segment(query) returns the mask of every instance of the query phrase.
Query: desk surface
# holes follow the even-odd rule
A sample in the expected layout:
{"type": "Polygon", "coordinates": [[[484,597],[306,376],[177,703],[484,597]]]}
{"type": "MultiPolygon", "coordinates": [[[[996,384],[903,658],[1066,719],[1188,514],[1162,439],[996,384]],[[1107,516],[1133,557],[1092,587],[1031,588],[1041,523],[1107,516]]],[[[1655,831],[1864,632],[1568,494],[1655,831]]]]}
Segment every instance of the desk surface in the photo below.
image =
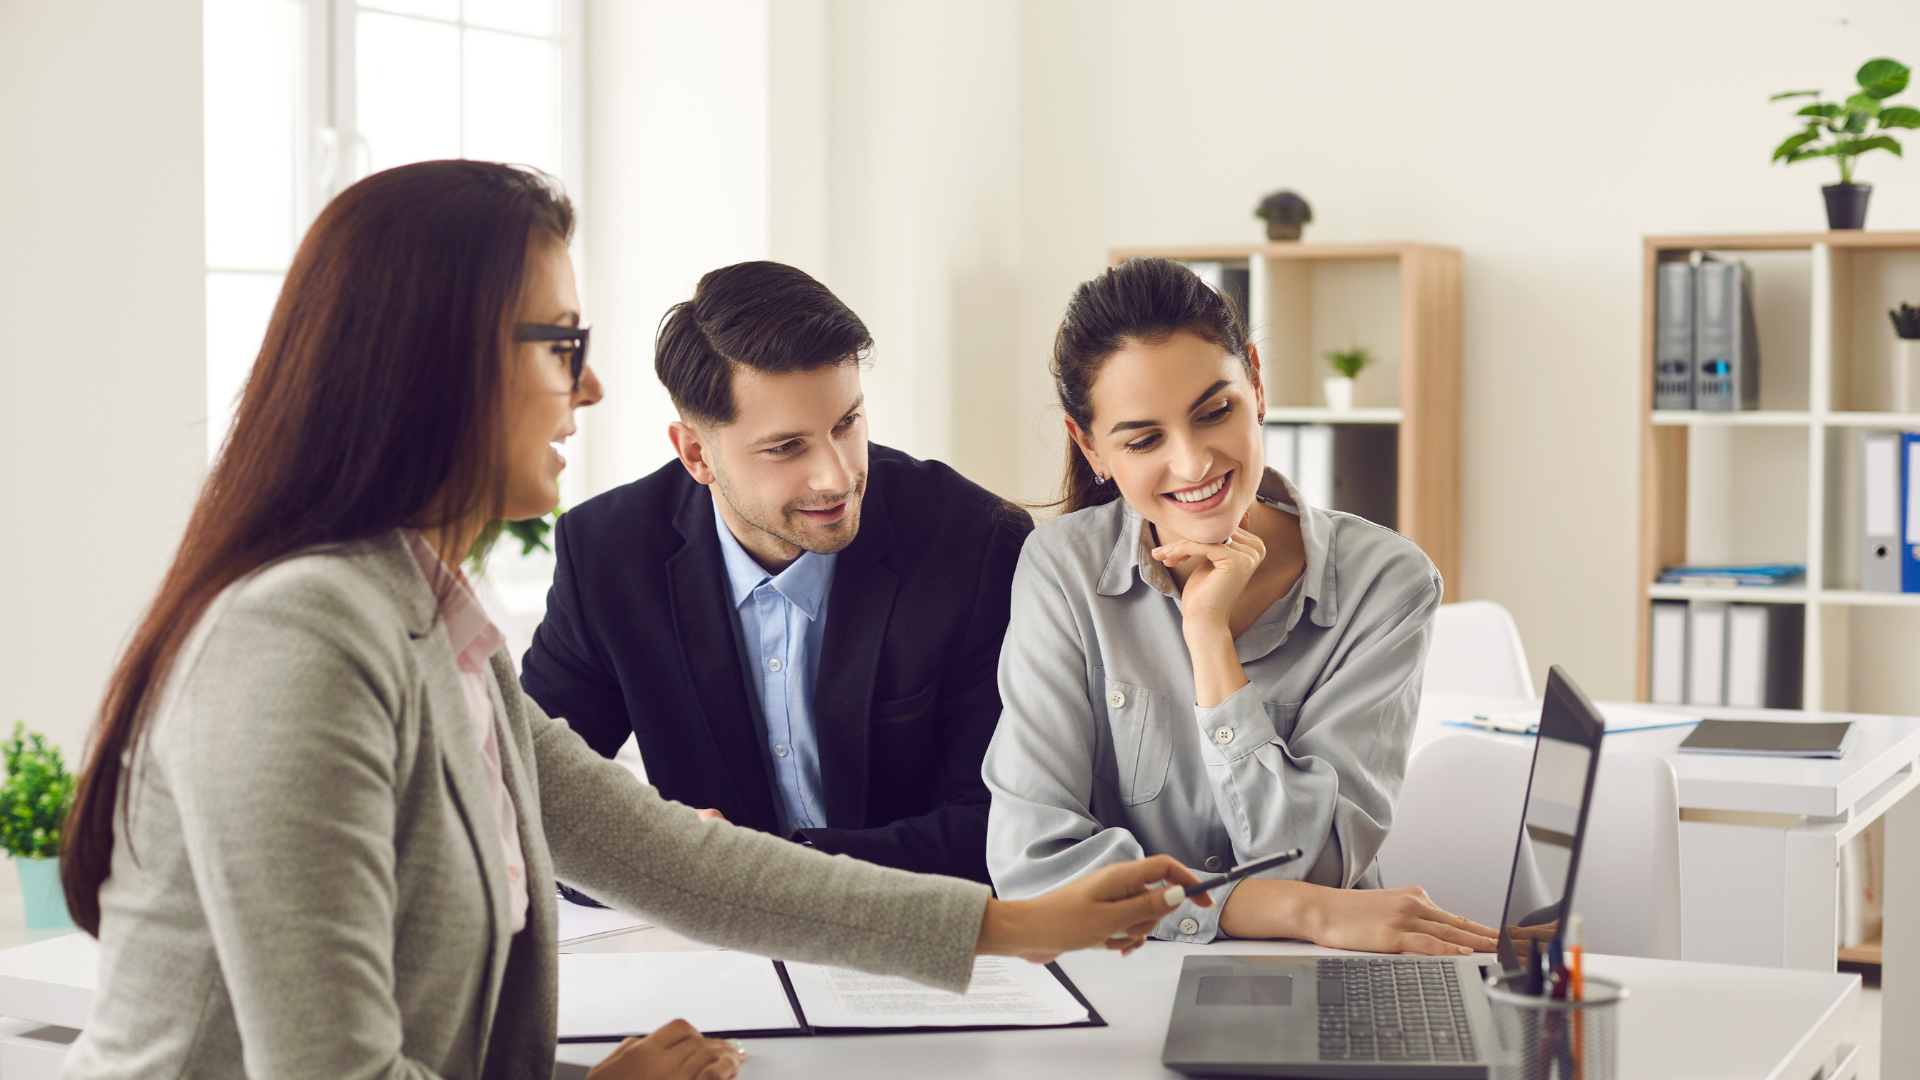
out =
{"type": "MultiPolygon", "coordinates": [[[[794,1080],[832,1080],[912,1074],[919,1080],[951,1077],[1165,1079],[1178,1075],[1160,1066],[1160,1055],[1183,957],[1205,951],[1278,955],[1350,955],[1299,943],[1242,941],[1201,945],[1155,941],[1126,958],[1102,950],[1068,954],[1060,962],[1109,1025],[1105,1027],[974,1033],[760,1039],[748,1042],[750,1075],[794,1080]]],[[[1622,1010],[1622,1078],[1804,1078],[1834,1059],[1860,1003],[1859,977],[1852,975],[1762,969],[1616,957],[1592,957],[1590,970],[1630,988],[1622,1010]]],[[[664,930],[644,930],[599,944],[601,952],[689,946],[664,930]]],[[[560,1047],[560,1061],[586,1066],[601,1060],[613,1044],[575,1044],[560,1047]]]]}
{"type": "MultiPolygon", "coordinates": [[[[1672,706],[1678,714],[1725,719],[1762,719],[1808,721],[1851,721],[1856,725],[1844,758],[1833,760],[1680,753],[1676,749],[1692,728],[1662,728],[1608,735],[1605,748],[1647,750],[1671,761],[1678,780],[1680,806],[1693,809],[1835,817],[1875,800],[1882,789],[1891,789],[1913,778],[1912,768],[1920,758],[1920,718],[1859,714],[1672,706]]],[[[1539,708],[1537,701],[1435,694],[1424,697],[1413,742],[1415,749],[1447,734],[1467,734],[1500,740],[1531,737],[1480,733],[1444,724],[1443,720],[1477,713],[1539,708]]]]}

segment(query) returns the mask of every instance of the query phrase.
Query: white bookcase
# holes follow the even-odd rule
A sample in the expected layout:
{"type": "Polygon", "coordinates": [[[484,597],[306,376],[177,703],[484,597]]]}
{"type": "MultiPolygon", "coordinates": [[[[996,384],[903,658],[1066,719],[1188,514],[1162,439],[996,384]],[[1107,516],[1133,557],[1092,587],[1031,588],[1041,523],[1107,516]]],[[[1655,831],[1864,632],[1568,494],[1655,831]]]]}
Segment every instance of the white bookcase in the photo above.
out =
{"type": "Polygon", "coordinates": [[[1901,302],[1920,304],[1920,233],[1831,232],[1793,235],[1656,237],[1645,240],[1642,369],[1643,428],[1638,672],[1640,696],[1648,695],[1650,603],[1657,599],[1793,604],[1805,607],[1803,707],[1920,715],[1920,595],[1861,591],[1860,433],[1870,430],[1920,430],[1920,414],[1889,413],[1894,333],[1885,312],[1901,302]],[[1761,408],[1752,411],[1717,413],[1652,409],[1655,274],[1658,264],[1698,250],[1745,261],[1752,269],[1761,351],[1761,408]],[[1723,561],[1805,562],[1807,577],[1793,587],[1724,589],[1659,585],[1655,578],[1670,564],[1723,561]]]}

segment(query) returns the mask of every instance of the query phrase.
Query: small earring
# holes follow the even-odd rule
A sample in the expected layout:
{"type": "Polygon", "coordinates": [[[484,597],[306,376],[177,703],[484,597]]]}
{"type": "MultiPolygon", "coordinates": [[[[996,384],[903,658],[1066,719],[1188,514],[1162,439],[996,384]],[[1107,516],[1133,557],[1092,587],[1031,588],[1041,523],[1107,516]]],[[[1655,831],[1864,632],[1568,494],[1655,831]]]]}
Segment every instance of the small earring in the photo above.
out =
{"type": "Polygon", "coordinates": [[[1101,474],[1095,473],[1094,476],[1095,485],[1103,485],[1107,482],[1107,478],[1101,474]]]}

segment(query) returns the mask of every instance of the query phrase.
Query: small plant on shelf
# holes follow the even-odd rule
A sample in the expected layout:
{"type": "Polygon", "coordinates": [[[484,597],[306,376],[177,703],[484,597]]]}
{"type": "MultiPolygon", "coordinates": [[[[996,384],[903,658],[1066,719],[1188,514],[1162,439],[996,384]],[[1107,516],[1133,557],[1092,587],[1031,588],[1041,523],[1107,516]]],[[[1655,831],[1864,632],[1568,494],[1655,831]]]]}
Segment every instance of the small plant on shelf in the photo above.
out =
{"type": "Polygon", "coordinates": [[[1280,190],[1269,194],[1263,198],[1256,208],[1254,215],[1266,222],[1268,239],[1275,241],[1296,241],[1300,239],[1303,226],[1313,220],[1311,207],[1305,199],[1290,190],[1280,190]]]}
{"type": "Polygon", "coordinates": [[[1892,407],[1895,411],[1909,413],[1920,412],[1920,309],[1902,302],[1898,307],[1888,312],[1897,339],[1893,344],[1892,372],[1893,394],[1892,407]]]}
{"type": "Polygon", "coordinates": [[[1903,157],[1902,144],[1887,131],[1920,128],[1920,109],[1884,103],[1907,88],[1911,69],[1898,61],[1884,57],[1868,61],[1855,73],[1860,89],[1841,102],[1820,101],[1820,90],[1789,91],[1773,95],[1771,101],[1799,98],[1815,98],[1795,113],[1804,119],[1803,129],[1779,143],[1771,160],[1790,163],[1822,157],[1833,157],[1840,171],[1840,182],[1823,187],[1830,229],[1862,229],[1871,185],[1855,183],[1854,178],[1858,157],[1879,149],[1903,157]]]}
{"type": "Polygon", "coordinates": [[[1903,302],[1895,309],[1889,310],[1889,316],[1898,338],[1905,340],[1920,339],[1920,309],[1903,302]]]}
{"type": "Polygon", "coordinates": [[[1324,356],[1338,375],[1324,379],[1323,390],[1329,407],[1342,410],[1351,409],[1353,405],[1354,379],[1376,359],[1367,347],[1355,345],[1347,349],[1327,351],[1324,356]]]}

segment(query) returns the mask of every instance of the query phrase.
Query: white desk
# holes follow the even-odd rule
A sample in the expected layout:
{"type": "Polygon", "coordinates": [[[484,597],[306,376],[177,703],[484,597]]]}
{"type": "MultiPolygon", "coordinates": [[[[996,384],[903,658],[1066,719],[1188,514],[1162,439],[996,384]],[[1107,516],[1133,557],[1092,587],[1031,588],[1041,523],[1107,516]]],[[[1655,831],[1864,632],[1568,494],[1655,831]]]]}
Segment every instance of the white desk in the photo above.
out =
{"type": "MultiPolygon", "coordinates": [[[[1682,863],[1682,949],[1685,960],[1831,972],[1835,970],[1840,846],[1877,818],[1885,816],[1887,829],[1882,982],[1883,1017],[1920,1017],[1920,797],[1912,794],[1920,784],[1920,718],[1851,714],[1688,707],[1677,711],[1726,719],[1849,720],[1856,725],[1847,754],[1841,760],[1787,759],[1677,753],[1690,727],[1609,734],[1605,748],[1651,751],[1669,760],[1677,775],[1682,863]]],[[[1450,716],[1525,708],[1529,702],[1434,695],[1423,701],[1414,747],[1448,734],[1473,732],[1440,723],[1450,716]]],[[[1920,1027],[1896,1022],[1883,1025],[1882,1060],[1888,1077],[1920,1075],[1920,1027]]]]}
{"type": "MultiPolygon", "coordinates": [[[[825,1080],[912,1075],[919,1079],[992,1077],[998,1080],[1082,1078],[1104,1080],[1177,1078],[1159,1062],[1183,956],[1206,951],[1292,955],[1350,955],[1298,943],[1232,942],[1209,945],[1151,942],[1129,958],[1098,950],[1067,955],[1060,963],[1109,1025],[1105,1027],[974,1033],[760,1039],[749,1041],[746,1077],[786,1080],[825,1080]]],[[[1858,976],[1614,957],[1593,957],[1590,970],[1630,987],[1621,1018],[1622,1078],[1841,1080],[1853,1076],[1854,1048],[1840,1041],[1859,1006],[1858,976]]],[[[614,1044],[569,1044],[560,1048],[559,1061],[582,1067],[601,1060],[614,1044]]],[[[643,948],[653,936],[665,947],[684,947],[673,935],[651,930],[629,935],[614,948],[643,948]]]]}
{"type": "MultiPolygon", "coordinates": [[[[1099,950],[1070,954],[1060,962],[1106,1021],[1107,1027],[976,1033],[762,1039],[750,1041],[747,1076],[781,1080],[844,1080],[912,1074],[921,1080],[951,1077],[1127,1079],[1173,1077],[1158,1062],[1183,956],[1200,951],[1297,955],[1337,955],[1333,951],[1296,943],[1234,942],[1203,946],[1153,941],[1129,958],[1099,950]]],[[[1842,1039],[1861,1003],[1858,976],[1612,957],[1591,957],[1590,970],[1629,987],[1621,1019],[1622,1077],[1704,1080],[1848,1080],[1855,1075],[1856,1050],[1842,1039]]],[[[0,1080],[53,1078],[94,989],[95,955],[92,940],[78,935],[0,952],[0,1013],[22,1021],[0,1027],[0,1080]]],[[[663,930],[644,930],[580,946],[580,952],[700,948],[663,930]]],[[[614,1044],[562,1045],[555,1077],[579,1077],[614,1044]]]]}

